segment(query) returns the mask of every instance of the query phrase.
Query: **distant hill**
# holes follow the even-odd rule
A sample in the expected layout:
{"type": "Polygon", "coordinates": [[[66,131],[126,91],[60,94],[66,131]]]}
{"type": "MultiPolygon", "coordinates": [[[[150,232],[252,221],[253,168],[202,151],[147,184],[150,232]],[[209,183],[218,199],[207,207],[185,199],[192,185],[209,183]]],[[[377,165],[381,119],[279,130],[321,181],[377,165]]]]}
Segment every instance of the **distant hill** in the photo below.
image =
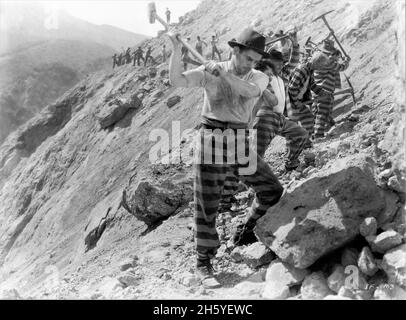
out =
{"type": "Polygon", "coordinates": [[[17,2],[15,5],[8,5],[2,16],[3,21],[0,36],[2,41],[0,41],[0,55],[14,51],[17,49],[24,49],[28,46],[37,44],[41,41],[55,39],[78,40],[96,43],[110,47],[118,51],[121,47],[133,46],[150,37],[140,34],[134,33],[115,27],[107,25],[96,25],[72,16],[65,12],[61,11],[51,14],[42,7],[37,4],[24,3],[24,7],[17,2]]]}
{"type": "Polygon", "coordinates": [[[50,21],[49,14],[39,5],[26,3],[23,7],[17,3],[6,8],[2,7],[2,26],[0,33],[0,145],[8,134],[26,121],[73,86],[87,74],[105,68],[111,68],[111,55],[122,48],[132,47],[149,37],[133,33],[114,27],[106,25],[99,26],[71,16],[63,12],[58,13],[54,22],[50,21]]]}

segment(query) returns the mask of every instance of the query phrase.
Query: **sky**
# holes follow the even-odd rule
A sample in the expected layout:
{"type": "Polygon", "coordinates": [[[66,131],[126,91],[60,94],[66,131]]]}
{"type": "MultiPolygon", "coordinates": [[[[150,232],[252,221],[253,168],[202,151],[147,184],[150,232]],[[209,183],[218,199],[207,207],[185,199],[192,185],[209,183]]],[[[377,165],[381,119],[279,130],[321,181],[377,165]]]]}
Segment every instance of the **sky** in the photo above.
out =
{"type": "MultiPolygon", "coordinates": [[[[43,5],[49,11],[61,9],[66,11],[75,17],[97,24],[108,24],[114,26],[133,32],[152,36],[156,36],[158,30],[164,29],[157,21],[155,24],[150,24],[148,19],[147,6],[152,1],[136,0],[122,0],[118,1],[104,0],[56,0],[36,1],[30,0],[20,1],[8,1],[0,0],[4,3],[11,2],[15,3],[17,2],[22,4],[27,3],[33,3],[37,2],[43,5]]],[[[159,1],[155,1],[157,12],[164,19],[167,6],[171,12],[171,22],[178,22],[178,17],[196,8],[200,1],[192,0],[179,0],[175,1],[169,0],[163,0],[159,1]]]]}

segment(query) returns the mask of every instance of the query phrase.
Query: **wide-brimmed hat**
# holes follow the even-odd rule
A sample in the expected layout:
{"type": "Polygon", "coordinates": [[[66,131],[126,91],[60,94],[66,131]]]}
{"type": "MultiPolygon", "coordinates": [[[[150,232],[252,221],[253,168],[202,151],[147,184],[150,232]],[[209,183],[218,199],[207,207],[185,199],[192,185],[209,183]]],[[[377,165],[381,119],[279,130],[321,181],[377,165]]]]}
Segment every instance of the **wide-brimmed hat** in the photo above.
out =
{"type": "Polygon", "coordinates": [[[334,41],[327,39],[322,42],[322,46],[320,47],[320,51],[325,52],[323,53],[331,54],[335,53],[337,49],[334,46],[334,41]]]}
{"type": "Polygon", "coordinates": [[[265,44],[266,40],[264,36],[251,28],[247,28],[242,31],[242,32],[237,38],[235,41],[230,41],[227,43],[231,46],[229,47],[241,46],[252,50],[260,54],[265,57],[268,57],[268,53],[265,50],[265,44]]]}
{"type": "Polygon", "coordinates": [[[283,57],[282,52],[273,48],[266,53],[268,53],[268,57],[265,59],[268,59],[276,61],[283,61],[283,57]]]}

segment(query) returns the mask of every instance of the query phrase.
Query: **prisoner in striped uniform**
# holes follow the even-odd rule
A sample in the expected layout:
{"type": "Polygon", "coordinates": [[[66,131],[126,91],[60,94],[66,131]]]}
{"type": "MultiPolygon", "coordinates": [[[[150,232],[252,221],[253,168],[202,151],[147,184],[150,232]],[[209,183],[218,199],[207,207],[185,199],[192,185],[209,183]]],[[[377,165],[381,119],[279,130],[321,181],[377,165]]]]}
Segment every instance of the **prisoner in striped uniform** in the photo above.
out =
{"type": "MultiPolygon", "coordinates": [[[[255,123],[254,129],[257,129],[257,151],[262,158],[276,133],[283,136],[287,139],[287,158],[285,162],[285,169],[288,171],[297,167],[299,163],[298,158],[303,149],[302,144],[303,136],[308,134],[298,127],[291,121],[272,112],[273,103],[268,92],[264,98],[259,100],[254,109],[252,118],[255,123]],[[257,112],[261,107],[261,119],[256,118],[257,112]]],[[[293,116],[290,106],[290,102],[288,92],[288,84],[291,73],[298,64],[300,57],[299,45],[296,32],[289,33],[292,46],[290,53],[289,59],[285,60],[279,56],[272,65],[277,65],[278,69],[276,72],[279,76],[272,78],[268,88],[273,95],[275,95],[274,86],[280,96],[280,102],[277,109],[280,114],[293,116]]],[[[229,208],[234,196],[238,190],[238,181],[232,174],[228,174],[225,181],[222,203],[224,208],[229,208]]],[[[267,50],[268,54],[278,51],[274,49],[274,46],[270,46],[267,50]]]]}
{"type": "Polygon", "coordinates": [[[334,94],[337,84],[337,75],[339,78],[339,72],[346,70],[349,65],[349,60],[347,57],[341,62],[331,56],[335,50],[332,40],[325,40],[321,49],[321,53],[327,56],[327,63],[321,68],[315,68],[314,73],[314,83],[316,90],[314,90],[313,99],[312,112],[315,117],[314,138],[323,138],[331,116],[334,99],[334,94]]]}
{"type": "Polygon", "coordinates": [[[268,98],[269,94],[266,90],[257,104],[259,109],[256,115],[253,128],[257,130],[257,152],[262,157],[273,139],[276,135],[280,135],[286,139],[287,152],[285,162],[285,172],[296,169],[299,165],[299,156],[303,149],[308,138],[307,131],[296,123],[283,115],[283,113],[286,108],[287,99],[285,82],[279,75],[284,66],[282,53],[275,50],[271,50],[269,59],[264,59],[258,64],[256,68],[268,75],[271,79],[269,89],[273,90],[276,102],[272,101],[272,96],[268,98]]]}
{"type": "Polygon", "coordinates": [[[200,160],[195,163],[194,200],[195,212],[194,221],[195,242],[197,254],[196,273],[205,287],[216,287],[220,285],[214,276],[211,260],[215,255],[220,244],[216,228],[216,220],[219,203],[224,185],[226,174],[230,172],[255,191],[256,197],[250,209],[250,215],[246,222],[239,226],[235,239],[245,241],[255,236],[253,232],[257,219],[266,213],[267,209],[278,202],[283,192],[283,188],[267,163],[249,148],[248,137],[248,125],[254,105],[268,85],[270,79],[261,72],[252,68],[265,54],[265,38],[260,34],[249,27],[243,31],[236,41],[232,41],[228,43],[233,49],[233,55],[231,60],[219,63],[211,61],[196,69],[182,73],[181,59],[181,44],[175,35],[168,33],[174,48],[171,57],[169,74],[172,85],[179,87],[204,87],[204,101],[202,109],[202,124],[200,132],[197,154],[200,160]],[[250,156],[248,161],[237,152],[242,149],[250,156]],[[230,158],[228,152],[233,143],[236,150],[230,158]],[[235,133],[228,139],[223,133],[235,133]],[[223,161],[212,162],[218,158],[223,161]],[[221,148],[223,141],[226,147],[221,148]]]}
{"type": "Polygon", "coordinates": [[[300,64],[293,70],[288,86],[288,91],[290,99],[291,109],[292,113],[291,118],[295,121],[299,123],[308,133],[309,137],[312,136],[314,128],[314,118],[313,114],[309,108],[300,101],[308,88],[312,83],[312,60],[310,60],[300,64]]]}

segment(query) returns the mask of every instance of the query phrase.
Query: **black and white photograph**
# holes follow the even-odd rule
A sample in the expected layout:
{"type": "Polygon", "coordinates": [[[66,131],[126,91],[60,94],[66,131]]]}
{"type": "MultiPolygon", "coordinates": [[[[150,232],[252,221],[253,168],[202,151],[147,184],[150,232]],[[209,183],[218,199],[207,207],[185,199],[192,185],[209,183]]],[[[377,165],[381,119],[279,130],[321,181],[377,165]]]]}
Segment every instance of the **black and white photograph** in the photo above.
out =
{"type": "Polygon", "coordinates": [[[155,301],[147,311],[152,319],[173,315],[180,319],[216,315],[249,317],[258,314],[254,301],[260,301],[272,313],[272,300],[406,300],[406,163],[405,0],[115,0],[0,0],[0,300],[155,301]],[[184,307],[180,302],[205,300],[205,304],[184,307]]]}

